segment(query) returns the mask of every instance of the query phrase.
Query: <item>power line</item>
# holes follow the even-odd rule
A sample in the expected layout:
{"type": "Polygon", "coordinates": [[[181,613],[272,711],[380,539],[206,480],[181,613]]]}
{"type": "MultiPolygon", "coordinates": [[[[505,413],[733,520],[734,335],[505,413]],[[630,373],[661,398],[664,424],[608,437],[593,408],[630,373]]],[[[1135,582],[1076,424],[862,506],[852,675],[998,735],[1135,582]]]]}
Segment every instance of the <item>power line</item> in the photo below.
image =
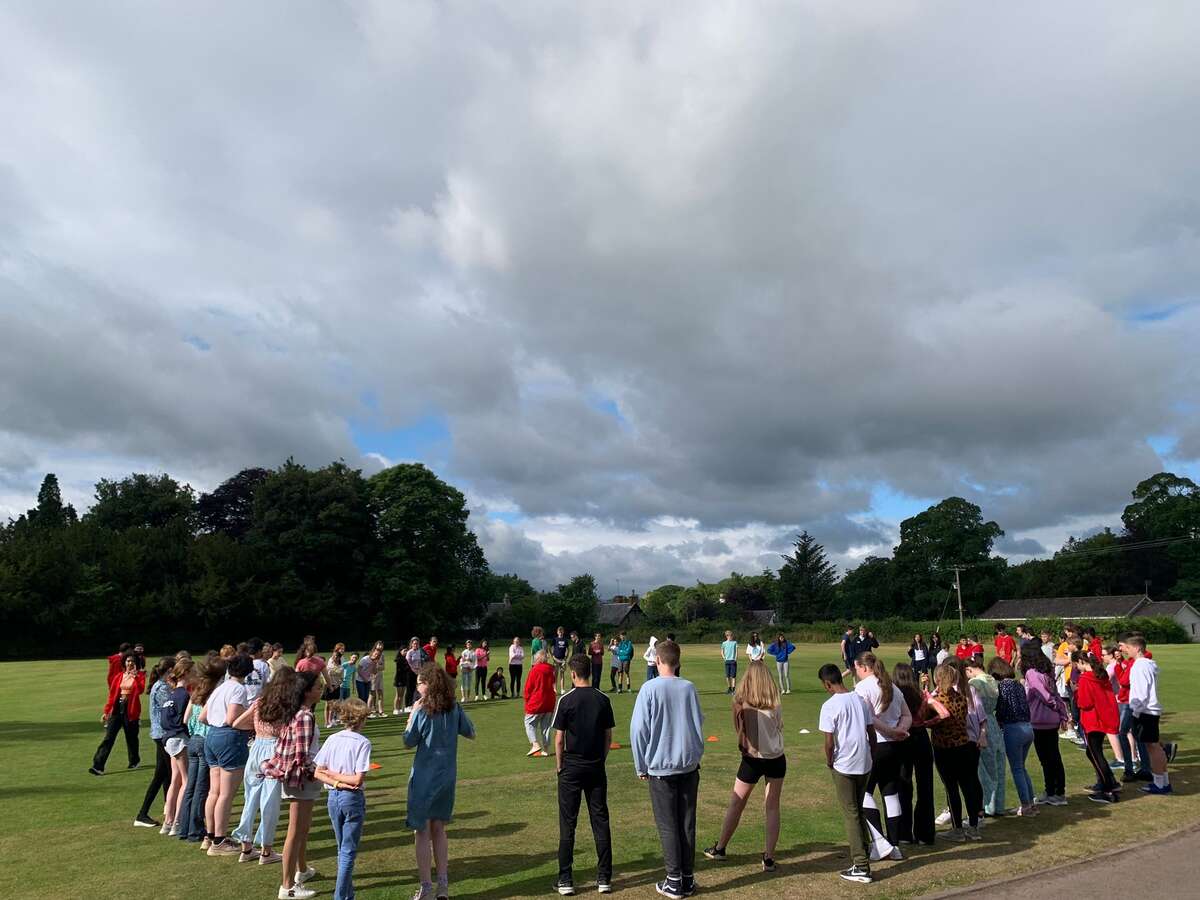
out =
{"type": "Polygon", "coordinates": [[[1080,556],[1093,555],[1114,552],[1124,552],[1153,549],[1183,543],[1200,541],[1200,536],[1180,536],[1178,537],[1150,540],[1127,543],[1116,543],[1110,546],[1096,547],[1087,547],[1076,550],[1060,550],[1057,556],[1080,556]]]}

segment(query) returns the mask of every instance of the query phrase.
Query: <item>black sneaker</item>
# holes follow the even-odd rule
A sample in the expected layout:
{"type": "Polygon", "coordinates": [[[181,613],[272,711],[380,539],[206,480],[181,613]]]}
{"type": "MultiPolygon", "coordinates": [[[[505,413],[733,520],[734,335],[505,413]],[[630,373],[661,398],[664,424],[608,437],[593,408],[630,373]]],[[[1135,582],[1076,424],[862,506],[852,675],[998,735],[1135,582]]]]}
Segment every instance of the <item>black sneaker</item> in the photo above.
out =
{"type": "Polygon", "coordinates": [[[1178,742],[1170,742],[1162,745],[1168,762],[1174,762],[1176,758],[1178,750],[1178,742]]]}
{"type": "Polygon", "coordinates": [[[161,823],[153,819],[147,815],[143,815],[139,814],[133,821],[133,826],[138,827],[157,828],[161,827],[161,823]]]}
{"type": "Polygon", "coordinates": [[[696,894],[697,887],[694,876],[688,876],[686,875],[682,877],[681,889],[685,897],[690,897],[696,894]]]}
{"type": "Polygon", "coordinates": [[[88,772],[93,775],[99,777],[103,776],[104,772],[98,769],[94,767],[89,767],[88,772]]]}
{"type": "Polygon", "coordinates": [[[764,872],[768,873],[775,872],[777,868],[774,859],[763,855],[762,860],[762,867],[764,872]]]}
{"type": "Polygon", "coordinates": [[[654,884],[657,893],[665,897],[672,898],[679,898],[679,900],[687,896],[683,891],[680,885],[675,885],[667,880],[654,884]]]}
{"type": "Polygon", "coordinates": [[[710,847],[703,850],[703,853],[706,858],[717,861],[724,861],[727,859],[726,850],[716,845],[710,847]]]}
{"type": "Polygon", "coordinates": [[[866,884],[872,883],[872,877],[868,867],[854,865],[847,869],[839,872],[839,876],[844,880],[866,884]]]}
{"type": "Polygon", "coordinates": [[[565,879],[561,878],[554,884],[553,888],[559,895],[566,896],[570,896],[576,893],[575,888],[571,879],[565,879]]]}
{"type": "Polygon", "coordinates": [[[131,762],[128,766],[128,770],[134,770],[140,768],[140,761],[136,762],[131,762]]]}
{"type": "Polygon", "coordinates": [[[1112,804],[1118,801],[1117,795],[1111,793],[1097,792],[1088,795],[1088,799],[1094,802],[1106,804],[1112,804]]]}

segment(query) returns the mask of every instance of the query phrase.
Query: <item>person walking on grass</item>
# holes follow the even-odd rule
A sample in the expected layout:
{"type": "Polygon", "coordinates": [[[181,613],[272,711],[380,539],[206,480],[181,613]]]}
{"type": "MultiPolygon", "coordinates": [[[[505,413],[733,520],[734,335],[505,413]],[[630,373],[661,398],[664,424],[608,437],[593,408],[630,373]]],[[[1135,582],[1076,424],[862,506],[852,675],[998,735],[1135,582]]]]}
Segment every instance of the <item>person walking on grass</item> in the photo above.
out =
{"type": "Polygon", "coordinates": [[[459,737],[474,739],[475,729],[464,709],[455,702],[454,685],[446,672],[435,664],[426,664],[418,679],[418,697],[404,733],[404,746],[416,749],[408,783],[406,825],[415,832],[414,847],[420,886],[412,900],[444,899],[449,897],[447,824],[452,821],[457,777],[457,750],[459,737]],[[435,863],[437,881],[435,890],[432,876],[435,863]]]}
{"type": "Polygon", "coordinates": [[[1055,685],[1054,667],[1049,658],[1031,644],[1020,652],[1020,670],[1024,681],[1027,704],[1034,734],[1033,745],[1043,772],[1044,792],[1033,799],[1035,804],[1066,806],[1068,801],[1065,796],[1065,771],[1058,742],[1060,731],[1066,728],[1069,718],[1066,706],[1055,685]]]}
{"type": "Polygon", "coordinates": [[[524,685],[524,722],[526,733],[531,745],[526,757],[547,757],[555,703],[555,670],[546,660],[546,650],[539,650],[533,657],[533,664],[524,685]]]}
{"type": "Polygon", "coordinates": [[[317,893],[305,884],[317,875],[316,869],[307,864],[307,846],[313,813],[313,805],[321,790],[321,783],[316,781],[314,757],[319,750],[315,718],[312,709],[321,696],[322,685],[319,672],[299,672],[290,699],[281,712],[295,711],[282,729],[273,755],[262,767],[262,774],[282,782],[281,796],[289,805],[288,827],[283,850],[281,886],[278,893],[279,900],[307,900],[317,893]]]}
{"type": "Polygon", "coordinates": [[[520,695],[522,686],[523,668],[525,653],[520,638],[515,636],[508,649],[509,695],[515,698],[520,695]]]}
{"type": "Polygon", "coordinates": [[[248,756],[247,734],[233,726],[247,707],[246,690],[242,681],[252,669],[252,662],[246,654],[235,654],[228,662],[226,680],[210,695],[200,718],[210,727],[204,744],[210,779],[210,791],[206,803],[205,816],[212,842],[207,851],[209,856],[238,855],[239,849],[235,842],[229,841],[227,827],[234,798],[241,783],[248,756]]]}
{"type": "Polygon", "coordinates": [[[1129,675],[1130,683],[1129,704],[1134,723],[1132,732],[1135,739],[1146,748],[1146,754],[1151,768],[1153,781],[1142,788],[1143,792],[1156,795],[1173,793],[1167,770],[1167,757],[1160,740],[1160,723],[1162,708],[1157,695],[1157,664],[1147,656],[1145,638],[1139,635],[1127,635],[1120,644],[1120,649],[1133,660],[1129,675]]]}
{"type": "Polygon", "coordinates": [[[295,714],[294,705],[298,689],[297,674],[294,670],[286,668],[281,670],[268,682],[258,700],[239,719],[235,727],[253,729],[255,738],[251,746],[244,778],[244,803],[239,823],[232,836],[240,845],[239,862],[255,862],[265,865],[281,862],[283,857],[273,849],[282,805],[282,782],[264,774],[261,767],[275,755],[280,733],[295,714]],[[256,816],[260,819],[257,830],[253,828],[256,816]]]}
{"type": "Polygon", "coordinates": [[[700,763],[704,747],[702,728],[703,716],[695,686],[674,674],[680,662],[680,647],[672,641],[664,641],[656,647],[657,677],[647,682],[637,696],[630,726],[630,741],[635,772],[641,780],[648,782],[652,809],[661,842],[666,872],[665,880],[656,884],[657,893],[670,898],[681,898],[694,894],[695,825],[700,763]]]}
{"type": "Polygon", "coordinates": [[[1081,672],[1077,687],[1076,700],[1080,713],[1080,722],[1084,730],[1087,756],[1098,776],[1088,799],[1096,803],[1112,804],[1118,801],[1120,787],[1104,755],[1104,747],[1108,735],[1116,735],[1119,730],[1119,713],[1108,675],[1100,659],[1088,651],[1077,651],[1072,654],[1072,662],[1081,672]]]}
{"type": "Polygon", "coordinates": [[[366,807],[364,788],[366,775],[370,768],[371,741],[360,733],[368,713],[366,705],[356,699],[337,702],[335,713],[345,728],[325,741],[314,758],[316,780],[324,784],[327,792],[327,808],[337,851],[337,874],[334,891],[334,900],[354,900],[353,871],[364,824],[366,807]]]}
{"type": "Polygon", "coordinates": [[[731,695],[735,693],[737,673],[737,661],[738,645],[731,630],[725,630],[724,639],[719,647],[724,666],[724,672],[727,688],[727,693],[731,695]]]}
{"type": "Polygon", "coordinates": [[[105,725],[105,735],[94,755],[89,772],[97,776],[103,776],[108,757],[119,732],[124,732],[128,756],[128,769],[136,769],[140,764],[138,733],[140,724],[141,696],[145,688],[145,673],[138,670],[136,657],[133,651],[127,651],[122,658],[121,668],[109,679],[109,692],[101,720],[105,725]]]}
{"type": "Polygon", "coordinates": [[[783,633],[779,633],[774,642],[767,647],[767,653],[775,658],[780,694],[791,694],[790,677],[790,666],[789,662],[790,656],[796,649],[794,645],[786,639],[783,633]]]}
{"type": "Polygon", "coordinates": [[[733,700],[733,720],[742,756],[718,842],[703,851],[708,860],[725,861],[728,844],[737,828],[753,789],[760,779],[765,779],[764,795],[766,828],[762,865],[764,872],[775,872],[774,854],[780,831],[780,803],[787,762],[784,752],[783,723],[779,691],[761,660],[749,664],[733,700]]]}
{"type": "Polygon", "coordinates": [[[597,856],[597,888],[600,893],[611,893],[612,875],[612,855],[605,766],[615,724],[610,700],[594,684],[594,667],[586,655],[577,654],[568,661],[573,688],[559,699],[554,719],[556,769],[558,777],[559,835],[559,873],[553,888],[562,896],[574,895],[573,863],[575,838],[581,795],[586,800],[597,856]]]}
{"type": "Polygon", "coordinates": [[[851,858],[851,866],[838,874],[846,881],[868,884],[872,882],[869,852],[872,840],[863,805],[863,800],[872,765],[872,750],[875,740],[872,709],[865,699],[846,689],[840,668],[833,664],[826,664],[818,671],[818,677],[829,696],[822,706],[819,715],[819,730],[824,734],[824,748],[827,766],[830,770],[836,800],[842,812],[851,858]]]}

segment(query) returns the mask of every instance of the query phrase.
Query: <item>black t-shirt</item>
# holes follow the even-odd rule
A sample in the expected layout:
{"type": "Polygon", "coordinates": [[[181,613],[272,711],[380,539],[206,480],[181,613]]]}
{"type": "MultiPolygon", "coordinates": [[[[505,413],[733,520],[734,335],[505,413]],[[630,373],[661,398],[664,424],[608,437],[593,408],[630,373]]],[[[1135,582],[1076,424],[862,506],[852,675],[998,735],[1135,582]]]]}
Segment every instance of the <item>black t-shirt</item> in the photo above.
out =
{"type": "Polygon", "coordinates": [[[551,639],[551,651],[553,656],[558,659],[565,659],[569,643],[568,638],[556,636],[551,639]]]}
{"type": "Polygon", "coordinates": [[[614,727],[614,716],[609,698],[599,690],[590,687],[576,688],[563,695],[559,701],[553,725],[557,729],[564,732],[564,761],[598,763],[604,760],[607,752],[606,731],[614,727]]]}

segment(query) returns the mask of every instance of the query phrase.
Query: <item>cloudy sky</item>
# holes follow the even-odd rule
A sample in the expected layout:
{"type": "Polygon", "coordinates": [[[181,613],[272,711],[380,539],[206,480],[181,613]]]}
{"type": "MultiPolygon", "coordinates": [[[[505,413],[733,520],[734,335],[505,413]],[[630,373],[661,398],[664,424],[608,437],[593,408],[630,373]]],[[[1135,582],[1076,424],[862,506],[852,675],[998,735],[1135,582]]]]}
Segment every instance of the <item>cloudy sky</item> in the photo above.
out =
{"type": "Polygon", "coordinates": [[[894,544],[899,520],[950,494],[970,498],[1008,531],[1000,550],[1022,559],[1117,518],[1134,483],[1163,468],[1200,474],[1200,66],[1197,4],[733,3],[245,2],[224,4],[30,3],[0,7],[0,517],[25,510],[49,470],[82,509],[97,477],[164,470],[205,490],[244,466],[343,459],[372,472],[392,461],[421,460],[466,492],[491,565],[546,586],[588,569],[607,592],[758,570],[807,527],[844,567],[894,544]]]}

